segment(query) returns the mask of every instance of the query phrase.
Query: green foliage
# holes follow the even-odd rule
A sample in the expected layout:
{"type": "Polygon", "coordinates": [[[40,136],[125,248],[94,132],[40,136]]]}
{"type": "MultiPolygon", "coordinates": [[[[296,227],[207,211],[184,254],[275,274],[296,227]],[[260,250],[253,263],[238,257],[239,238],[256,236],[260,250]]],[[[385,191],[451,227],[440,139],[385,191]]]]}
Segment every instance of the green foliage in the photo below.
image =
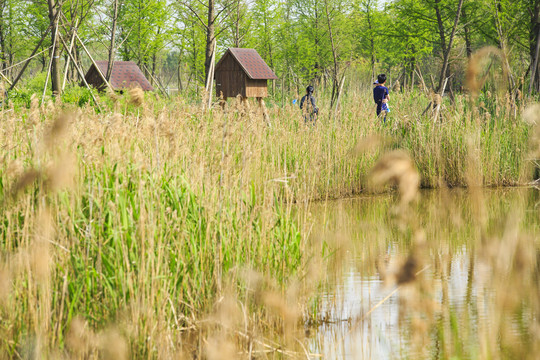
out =
{"type": "MultiPolygon", "coordinates": [[[[23,87],[18,90],[13,90],[9,93],[8,100],[10,102],[17,108],[21,107],[30,108],[31,99],[33,95],[37,97],[41,98],[43,92],[46,79],[47,75],[45,72],[40,72],[27,81],[26,82],[23,87]]],[[[51,96],[51,90],[47,88],[46,95],[51,96]]]]}
{"type": "Polygon", "coordinates": [[[91,91],[87,87],[73,86],[68,86],[62,94],[62,100],[64,103],[73,104],[81,107],[89,103],[93,102],[91,91]]]}

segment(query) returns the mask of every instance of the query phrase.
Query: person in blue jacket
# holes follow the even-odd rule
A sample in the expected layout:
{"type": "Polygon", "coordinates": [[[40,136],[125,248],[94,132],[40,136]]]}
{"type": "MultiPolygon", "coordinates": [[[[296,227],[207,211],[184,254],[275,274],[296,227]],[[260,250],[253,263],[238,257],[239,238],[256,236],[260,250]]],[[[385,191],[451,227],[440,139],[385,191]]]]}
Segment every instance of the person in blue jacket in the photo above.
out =
{"type": "Polygon", "coordinates": [[[384,118],[383,122],[387,121],[386,120],[386,114],[389,110],[387,104],[389,97],[389,91],[385,84],[387,79],[385,74],[380,74],[378,76],[375,88],[373,90],[373,97],[375,102],[377,106],[376,112],[378,117],[382,113],[380,112],[384,111],[384,118]]]}

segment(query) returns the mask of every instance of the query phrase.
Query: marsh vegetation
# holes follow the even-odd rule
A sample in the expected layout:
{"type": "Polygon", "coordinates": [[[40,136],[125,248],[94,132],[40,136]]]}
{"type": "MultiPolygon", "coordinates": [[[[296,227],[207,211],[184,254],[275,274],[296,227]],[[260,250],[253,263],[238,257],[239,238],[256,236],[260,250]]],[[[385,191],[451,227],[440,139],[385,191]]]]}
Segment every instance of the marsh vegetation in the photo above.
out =
{"type": "MultiPolygon", "coordinates": [[[[471,100],[464,95],[434,119],[431,112],[423,116],[415,103],[430,100],[422,95],[399,94],[393,98],[396,111],[385,126],[372,117],[368,93],[350,92],[336,117],[323,99],[318,126],[305,125],[296,107],[268,102],[269,127],[259,107],[231,100],[224,112],[217,106],[209,112],[178,97],[170,102],[134,89],[129,93],[102,97],[103,113],[90,106],[78,107],[52,101],[40,106],[35,96],[28,107],[5,109],[1,111],[3,156],[1,164],[0,351],[5,357],[84,358],[305,358],[333,354],[313,343],[313,334],[323,334],[333,322],[346,320],[340,327],[353,332],[377,320],[365,312],[372,304],[360,294],[361,313],[353,313],[339,303],[329,306],[327,293],[340,293],[341,275],[352,265],[362,279],[375,279],[397,291],[392,299],[399,299],[399,326],[407,335],[407,347],[391,347],[394,357],[526,358],[538,348],[538,199],[536,190],[499,195],[494,191],[485,196],[482,187],[531,184],[534,180],[534,155],[537,150],[539,112],[525,101],[513,102],[496,93],[471,106],[471,100]],[[466,283],[474,293],[466,303],[456,307],[447,286],[457,259],[466,259],[475,278],[466,283]],[[360,196],[366,208],[343,212],[329,199],[360,196]],[[420,186],[440,189],[418,198],[420,186]],[[449,187],[468,187],[457,196],[449,187]],[[395,194],[370,197],[380,192],[395,194]]],[[[381,340],[365,338],[370,346],[381,340]]],[[[369,349],[364,358],[375,356],[369,349]]]]}

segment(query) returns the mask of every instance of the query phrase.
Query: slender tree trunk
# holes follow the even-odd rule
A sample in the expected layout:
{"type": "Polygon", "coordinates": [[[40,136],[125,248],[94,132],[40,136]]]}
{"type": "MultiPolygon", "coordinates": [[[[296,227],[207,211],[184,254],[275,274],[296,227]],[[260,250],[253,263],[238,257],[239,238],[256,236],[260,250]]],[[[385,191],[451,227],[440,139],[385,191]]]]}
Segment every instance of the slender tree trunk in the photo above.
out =
{"type": "MultiPolygon", "coordinates": [[[[7,54],[6,47],[7,49],[6,42],[6,31],[5,29],[6,27],[4,23],[4,19],[0,17],[0,49],[1,53],[0,56],[2,63],[1,67],[3,69],[8,68],[6,52],[7,54]]],[[[5,1],[0,1],[0,14],[4,14],[5,4],[6,6],[5,1]]],[[[11,22],[11,18],[7,21],[11,22]]]]}
{"type": "Polygon", "coordinates": [[[332,107],[339,95],[338,64],[337,52],[336,48],[333,35],[333,31],[330,19],[330,13],[328,7],[328,0],[324,0],[328,28],[331,45],[331,48],[333,57],[333,61],[332,86],[332,94],[330,107],[332,107]]]}
{"type": "Polygon", "coordinates": [[[531,10],[531,26],[529,38],[530,38],[531,75],[531,81],[529,87],[529,94],[531,94],[533,90],[540,93],[540,71],[539,67],[540,45],[540,0],[535,0],[534,6],[531,10]]]}
{"type": "Polygon", "coordinates": [[[116,31],[118,15],[118,11],[119,5],[118,0],[114,0],[114,5],[112,23],[109,53],[108,56],[108,64],[106,76],[106,79],[109,83],[111,77],[114,64],[115,52],[116,43],[115,45],[116,35],[116,31]]]}
{"type": "Polygon", "coordinates": [[[211,61],[214,49],[215,35],[215,0],[208,0],[208,14],[207,33],[206,40],[205,63],[205,84],[208,80],[209,73],[210,71],[211,61]]]}
{"type": "Polygon", "coordinates": [[[0,50],[1,52],[0,57],[2,62],[1,67],[3,69],[7,68],[8,67],[8,63],[6,53],[6,43],[4,35],[3,26],[0,25],[0,50]]]}
{"type": "Polygon", "coordinates": [[[466,52],[467,58],[470,58],[472,54],[472,45],[471,40],[470,27],[468,21],[468,17],[465,7],[462,11],[462,21],[464,25],[464,35],[466,47],[466,52]]]}
{"type": "Polygon", "coordinates": [[[442,22],[442,17],[440,11],[439,5],[441,0],[435,0],[434,8],[436,13],[437,23],[439,32],[441,48],[444,55],[446,52],[446,40],[443,21],[442,22]]]}
{"type": "MultiPolygon", "coordinates": [[[[6,39],[7,43],[7,48],[6,46],[7,51],[4,55],[7,56],[7,65],[10,66],[14,63],[14,42],[18,40],[18,34],[14,34],[13,27],[14,11],[13,7],[13,3],[10,2],[9,7],[9,23],[7,35],[9,36],[9,39],[6,39]]],[[[5,74],[9,79],[13,73],[13,69],[11,69],[5,74]]]]}
{"type": "Polygon", "coordinates": [[[73,80],[76,81],[74,80],[82,81],[79,74],[77,70],[77,66],[82,69],[81,62],[80,46],[78,46],[77,42],[74,43],[73,52],[73,69],[72,67],[73,75],[73,80]]]}
{"type": "MultiPolygon", "coordinates": [[[[151,69],[152,78],[157,78],[156,70],[157,66],[157,56],[155,52],[154,53],[152,56],[152,71],[151,69]]],[[[157,84],[158,86],[160,85],[158,84],[157,84]]]]}
{"type": "Polygon", "coordinates": [[[51,82],[53,95],[61,95],[61,79],[59,59],[60,55],[59,34],[58,20],[56,16],[57,12],[61,10],[61,4],[60,0],[53,3],[53,0],[48,0],[49,14],[50,23],[52,28],[51,35],[51,42],[55,45],[51,52],[52,59],[51,66],[51,82]]]}
{"type": "Polygon", "coordinates": [[[539,27],[537,35],[535,50],[531,66],[531,78],[528,95],[531,96],[533,86],[538,93],[540,87],[537,80],[539,77],[538,71],[538,67],[540,51],[540,27],[539,27]]]}
{"type": "MultiPolygon", "coordinates": [[[[196,84],[199,77],[197,66],[198,62],[197,63],[198,52],[196,44],[197,44],[195,29],[195,23],[193,20],[191,28],[192,51],[192,57],[193,61],[192,66],[192,70],[186,86],[187,89],[189,89],[189,85],[191,82],[191,78],[194,77],[194,83],[196,84]]],[[[198,87],[199,86],[195,85],[196,92],[198,97],[198,87]]]]}
{"type": "Polygon", "coordinates": [[[319,39],[319,14],[317,6],[315,6],[314,11],[315,18],[314,19],[314,24],[315,34],[314,41],[315,53],[317,54],[314,65],[315,74],[314,81],[319,81],[321,76],[320,71],[320,65],[319,61],[322,57],[322,56],[319,44],[320,40],[319,39]]]}
{"type": "Polygon", "coordinates": [[[178,93],[182,92],[183,90],[182,79],[181,74],[182,76],[181,69],[181,65],[180,56],[179,58],[177,71],[178,89],[178,93]]]}
{"type": "Polygon", "coordinates": [[[372,79],[374,79],[376,75],[375,63],[376,63],[375,51],[374,36],[372,20],[371,7],[371,1],[367,1],[365,4],[366,19],[367,21],[370,40],[370,51],[372,79]]]}
{"type": "Polygon", "coordinates": [[[443,65],[440,78],[438,90],[439,93],[442,89],[444,80],[445,79],[448,67],[449,56],[454,38],[459,20],[461,12],[462,7],[464,0],[459,0],[458,8],[456,12],[456,16],[454,24],[446,50],[444,54],[443,65]]]}
{"type": "Polygon", "coordinates": [[[234,39],[235,47],[239,48],[241,39],[240,36],[240,17],[241,19],[240,12],[240,0],[237,0],[236,9],[235,29],[235,34],[234,39]]]}
{"type": "Polygon", "coordinates": [[[496,1],[494,6],[495,10],[495,23],[498,37],[499,47],[501,49],[503,56],[503,62],[507,72],[508,77],[510,81],[510,92],[515,89],[515,83],[508,60],[507,54],[506,37],[505,32],[501,24],[499,12],[499,5],[497,1],[496,1]]]}

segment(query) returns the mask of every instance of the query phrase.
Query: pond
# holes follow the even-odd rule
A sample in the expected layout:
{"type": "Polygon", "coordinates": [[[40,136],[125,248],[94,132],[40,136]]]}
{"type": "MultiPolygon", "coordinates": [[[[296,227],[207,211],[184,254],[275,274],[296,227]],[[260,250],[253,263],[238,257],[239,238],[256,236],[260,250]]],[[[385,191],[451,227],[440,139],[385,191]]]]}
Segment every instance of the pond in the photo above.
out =
{"type": "Polygon", "coordinates": [[[512,188],[491,190],[434,190],[421,192],[418,202],[408,208],[398,207],[397,195],[371,196],[313,204],[308,215],[315,225],[310,239],[322,248],[326,255],[328,269],[322,276],[322,290],[316,298],[316,306],[309,320],[309,351],[325,359],[457,359],[496,358],[533,359],[540,349],[540,269],[540,190],[532,188],[512,188]]]}

